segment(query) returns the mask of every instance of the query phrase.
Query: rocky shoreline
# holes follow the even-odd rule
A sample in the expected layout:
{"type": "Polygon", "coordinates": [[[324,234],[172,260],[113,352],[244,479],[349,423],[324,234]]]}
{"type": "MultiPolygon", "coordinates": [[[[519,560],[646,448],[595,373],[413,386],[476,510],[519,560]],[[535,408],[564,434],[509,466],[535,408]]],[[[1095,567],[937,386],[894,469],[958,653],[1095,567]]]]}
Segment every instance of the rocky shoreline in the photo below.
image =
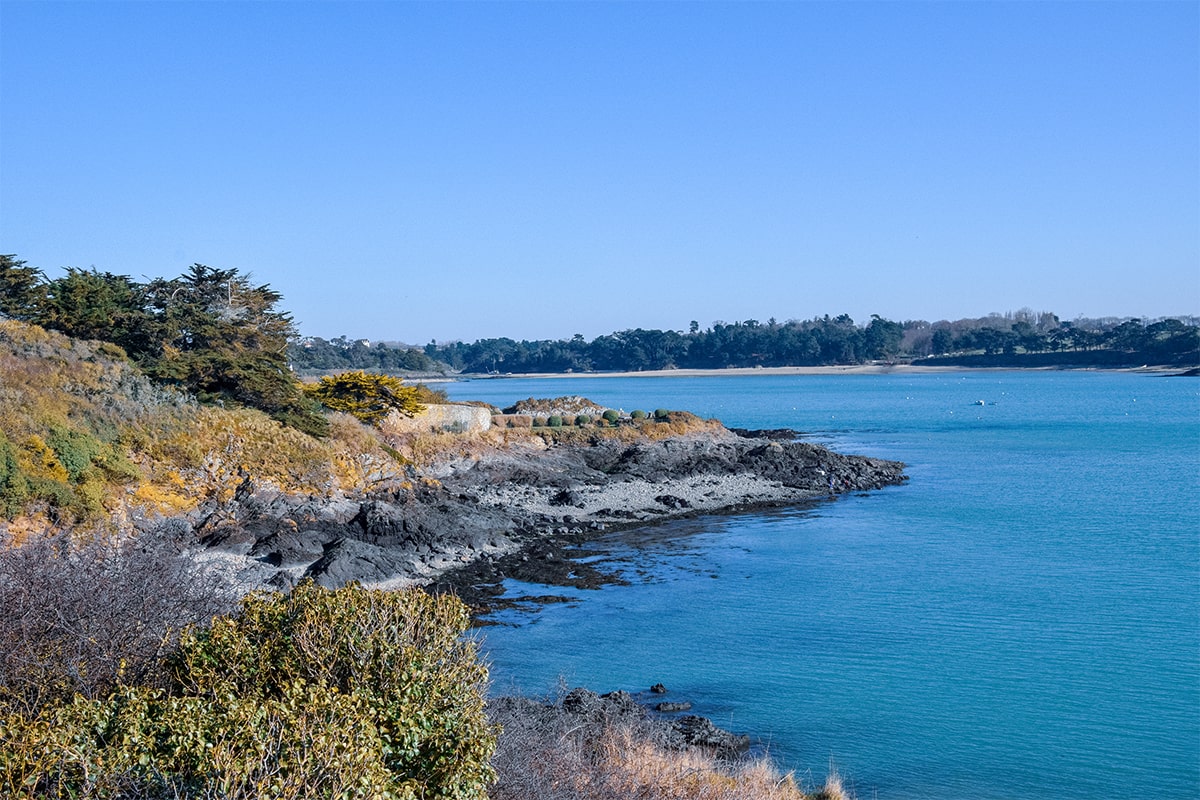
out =
{"type": "Polygon", "coordinates": [[[292,495],[247,475],[230,499],[208,501],[189,517],[165,522],[173,536],[200,544],[207,559],[219,560],[245,589],[266,588],[286,589],[305,577],[332,588],[353,580],[383,589],[417,585],[458,593],[480,614],[499,594],[505,577],[552,585],[593,587],[620,579],[581,562],[578,546],[610,531],[693,515],[741,512],[759,508],[800,505],[839,494],[877,489],[905,481],[902,463],[844,455],[798,440],[792,431],[734,431],[712,425],[705,429],[660,439],[607,439],[549,444],[536,437],[445,458],[368,492],[321,497],[292,495]]]}

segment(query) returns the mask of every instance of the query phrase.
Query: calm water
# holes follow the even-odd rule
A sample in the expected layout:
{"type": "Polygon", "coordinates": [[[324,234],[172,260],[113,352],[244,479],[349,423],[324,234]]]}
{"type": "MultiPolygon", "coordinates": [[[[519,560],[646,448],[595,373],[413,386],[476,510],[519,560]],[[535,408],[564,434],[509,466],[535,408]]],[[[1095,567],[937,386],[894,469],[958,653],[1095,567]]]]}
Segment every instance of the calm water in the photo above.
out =
{"type": "Polygon", "coordinates": [[[910,484],[801,511],[693,520],[611,536],[602,545],[634,581],[631,586],[579,593],[579,602],[509,616],[485,633],[497,689],[546,694],[562,679],[601,691],[642,689],[658,681],[720,724],[764,738],[779,763],[816,783],[832,760],[859,797],[889,800],[992,798],[1200,797],[1200,381],[1127,374],[982,372],[949,375],[654,378],[500,379],[451,385],[451,395],[505,405],[522,398],[578,394],[624,409],[683,408],[742,427],[792,427],[835,449],[907,461],[910,484]]]}

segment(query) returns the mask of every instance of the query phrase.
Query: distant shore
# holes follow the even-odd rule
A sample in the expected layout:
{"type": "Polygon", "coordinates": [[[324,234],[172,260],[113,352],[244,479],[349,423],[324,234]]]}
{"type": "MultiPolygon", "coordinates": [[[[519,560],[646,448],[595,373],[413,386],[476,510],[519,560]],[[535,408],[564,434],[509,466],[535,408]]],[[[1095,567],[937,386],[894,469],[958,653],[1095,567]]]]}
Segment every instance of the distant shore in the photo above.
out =
{"type": "Polygon", "coordinates": [[[510,378],[539,378],[543,379],[669,377],[699,377],[765,375],[801,376],[916,374],[1022,371],[1106,371],[1137,372],[1149,374],[1176,374],[1181,368],[1155,366],[1126,368],[1085,366],[1009,367],[977,367],[898,364],[865,364],[863,365],[764,367],[738,367],[707,369],[667,369],[661,370],[540,373],[466,374],[455,376],[447,376],[447,380],[459,381],[510,378]]]}

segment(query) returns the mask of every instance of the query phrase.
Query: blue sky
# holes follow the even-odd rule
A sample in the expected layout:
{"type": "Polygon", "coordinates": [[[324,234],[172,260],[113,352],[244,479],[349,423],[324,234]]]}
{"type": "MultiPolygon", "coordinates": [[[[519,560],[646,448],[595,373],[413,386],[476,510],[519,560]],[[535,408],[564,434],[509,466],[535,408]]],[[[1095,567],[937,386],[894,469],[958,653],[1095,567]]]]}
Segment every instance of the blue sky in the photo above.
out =
{"type": "Polygon", "coordinates": [[[803,319],[827,313],[936,321],[1030,307],[1062,316],[1200,314],[1200,5],[1194,2],[944,3],[61,3],[4,1],[0,3],[0,252],[14,253],[55,277],[67,265],[141,276],[175,276],[195,262],[243,270],[280,291],[304,334],[412,341],[489,337],[568,338],[636,327],[686,329],[690,320],[803,319]]]}

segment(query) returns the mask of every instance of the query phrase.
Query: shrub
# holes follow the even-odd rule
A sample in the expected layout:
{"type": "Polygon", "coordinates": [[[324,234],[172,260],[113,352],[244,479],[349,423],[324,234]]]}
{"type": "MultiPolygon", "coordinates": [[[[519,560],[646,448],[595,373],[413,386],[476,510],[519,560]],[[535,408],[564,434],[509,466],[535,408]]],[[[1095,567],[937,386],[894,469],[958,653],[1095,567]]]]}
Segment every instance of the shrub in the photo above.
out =
{"type": "Polygon", "coordinates": [[[32,714],[78,694],[88,700],[105,696],[123,682],[157,685],[162,682],[161,655],[185,623],[206,620],[230,607],[230,594],[216,574],[202,568],[165,537],[145,533],[137,538],[72,540],[68,535],[37,536],[16,547],[7,542],[0,552],[0,711],[6,706],[32,714]]]}
{"type": "Polygon", "coordinates": [[[532,427],[546,427],[548,423],[546,417],[534,417],[532,420],[532,427]]]}
{"type": "Polygon", "coordinates": [[[17,450],[0,430],[0,516],[11,516],[16,514],[29,498],[30,486],[28,477],[20,465],[17,450]]]}
{"type": "Polygon", "coordinates": [[[581,427],[591,424],[592,420],[591,416],[585,414],[581,414],[576,416],[575,421],[575,425],[581,427]]]}
{"type": "Polygon", "coordinates": [[[654,411],[654,419],[658,421],[667,421],[670,417],[670,411],[666,409],[659,408],[654,411]]]}
{"type": "Polygon", "coordinates": [[[416,388],[404,386],[401,380],[391,376],[368,373],[361,371],[352,371],[324,377],[317,383],[304,385],[304,393],[332,410],[346,412],[369,424],[376,424],[394,410],[410,418],[425,409],[424,405],[417,399],[420,393],[416,388]]]}
{"type": "Polygon", "coordinates": [[[634,410],[631,414],[631,418],[634,420],[644,420],[647,416],[646,412],[641,410],[634,410]]]}
{"type": "Polygon", "coordinates": [[[331,592],[305,581],[290,594],[253,595],[245,599],[238,615],[214,619],[211,628],[186,631],[168,665],[173,680],[166,691],[130,686],[101,701],[74,700],[35,718],[10,714],[0,732],[0,792],[6,796],[184,796],[247,800],[260,797],[293,798],[389,797],[398,800],[472,800],[484,798],[493,774],[490,762],[496,736],[482,709],[486,669],[478,660],[474,642],[463,637],[468,624],[467,609],[453,596],[432,597],[418,590],[382,593],[353,586],[331,592]]]}
{"type": "Polygon", "coordinates": [[[446,391],[442,389],[435,389],[423,383],[418,383],[411,387],[416,392],[415,397],[418,402],[424,405],[430,405],[447,404],[451,402],[446,391]]]}
{"type": "Polygon", "coordinates": [[[602,418],[611,423],[616,423],[620,418],[619,412],[615,410],[610,409],[603,412],[602,418]]]}
{"type": "Polygon", "coordinates": [[[564,421],[562,416],[558,415],[553,415],[548,418],[547,423],[548,427],[559,428],[563,427],[564,421]]]}

